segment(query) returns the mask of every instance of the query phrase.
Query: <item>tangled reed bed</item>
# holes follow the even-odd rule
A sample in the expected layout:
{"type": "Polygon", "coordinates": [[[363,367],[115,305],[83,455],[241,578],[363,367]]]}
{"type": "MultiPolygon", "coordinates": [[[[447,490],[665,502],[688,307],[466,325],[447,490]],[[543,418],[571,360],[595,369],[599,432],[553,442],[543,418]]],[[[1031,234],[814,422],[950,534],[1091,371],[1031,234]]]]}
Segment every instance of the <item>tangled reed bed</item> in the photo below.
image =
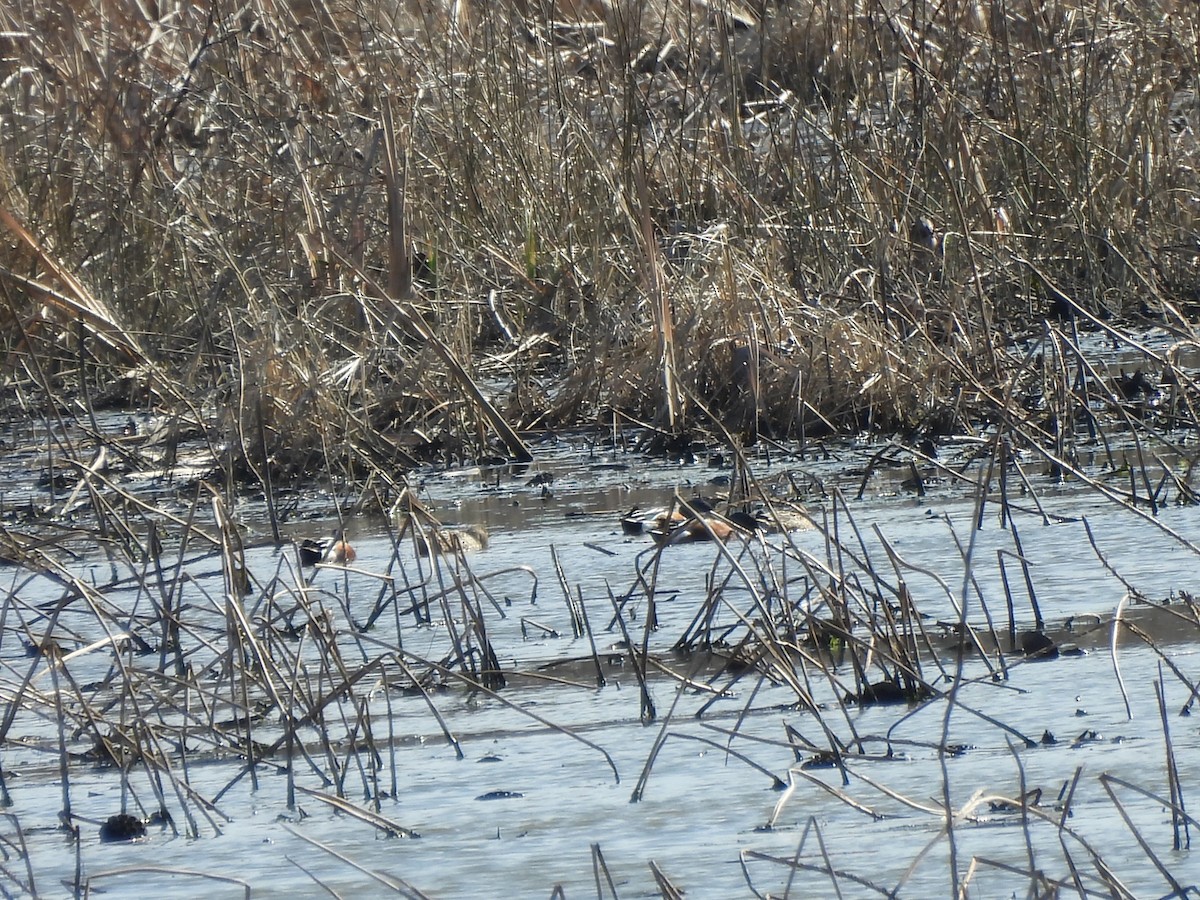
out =
{"type": "MultiPolygon", "coordinates": [[[[10,238],[1,249],[9,399],[26,410],[146,403],[207,431],[239,477],[264,484],[314,472],[361,479],[424,459],[528,454],[518,433],[626,417],[672,432],[725,429],[739,440],[873,430],[942,434],[997,420],[1030,424],[1024,398],[1069,394],[1075,327],[1150,318],[1190,345],[1196,293],[1196,12],[1193,5],[965,4],[945,8],[767,3],[387,3],[370,10],[337,2],[120,6],[66,1],[16,5],[0,13],[0,218],[10,238]]],[[[1150,354],[1138,367],[1164,382],[1190,417],[1194,382],[1150,354]]],[[[1073,399],[1085,407],[1095,392],[1082,380],[1073,399]]]]}
{"type": "MultiPolygon", "coordinates": [[[[389,836],[414,836],[383,805],[402,792],[393,704],[415,695],[428,709],[425,729],[462,751],[438,700],[463,688],[578,743],[614,778],[619,768],[604,743],[514,703],[514,684],[602,685],[616,656],[639,683],[636,718],[662,732],[631,792],[643,797],[678,718],[655,700],[667,683],[717,704],[739,691],[784,693],[796,715],[778,745],[797,765],[765,774],[792,792],[819,764],[836,767],[846,808],[872,810],[848,783],[877,787],[863,765],[902,753],[900,741],[858,733],[850,709],[892,701],[978,720],[1018,748],[1039,742],[962,695],[1000,683],[1046,630],[1014,517],[1023,490],[1044,522],[1034,468],[1080,484],[1177,537],[1155,514],[1167,503],[1194,503],[1197,54],[1195,5],[1025,4],[921,6],[622,2],[443,4],[385,4],[10,4],[0,12],[0,273],[7,410],[19,430],[42,423],[9,453],[48,473],[50,503],[7,510],[0,548],[14,575],[2,608],[4,746],[34,742],[60,769],[63,827],[80,832],[78,767],[102,763],[121,779],[124,816],[196,837],[224,828],[223,798],[268,771],[284,772],[288,810],[301,792],[389,836]],[[671,546],[647,550],[623,593],[586,593],[556,556],[552,573],[486,571],[413,502],[401,473],[419,462],[530,456],[531,435],[583,424],[619,431],[630,421],[651,426],[671,454],[691,455],[696,432],[715,435],[735,458],[748,445],[870,430],[897,435],[864,472],[903,460],[918,491],[931,476],[979,484],[979,513],[996,498],[1012,536],[1003,597],[945,587],[952,613],[930,623],[906,583],[913,567],[888,545],[871,555],[846,502],[834,498],[814,523],[825,553],[802,552],[791,539],[740,532],[715,550],[708,584],[688,620],[660,629],[659,565],[671,546]],[[405,508],[374,564],[308,569],[291,549],[265,560],[234,523],[239,487],[261,486],[275,547],[287,548],[288,490],[316,474],[349,491],[361,506],[405,508]],[[564,612],[520,617],[524,634],[570,633],[588,645],[582,667],[514,668],[496,648],[515,589],[534,591],[558,582],[564,612]],[[128,488],[119,474],[152,470],[181,478],[168,500],[128,488]],[[979,453],[959,468],[932,453],[949,433],[968,433],[979,453]],[[156,427],[114,427],[105,407],[154,409],[156,427]],[[192,786],[195,765],[227,762],[228,782],[210,793],[192,786]],[[81,577],[71,559],[98,542],[108,575],[81,577]],[[437,634],[415,654],[404,638],[437,634]],[[987,613],[964,623],[967,597],[987,613]]],[[[879,792],[936,823],[957,892],[990,868],[1044,891],[1077,888],[1131,896],[1104,853],[1067,822],[1078,774],[1051,813],[1023,788],[1005,800],[1028,834],[1048,830],[1063,852],[1041,866],[956,849],[987,796],[954,805],[943,770],[941,803],[879,792]]],[[[790,859],[747,850],[747,879],[767,867],[885,890],[811,847],[812,821],[790,859]]],[[[1120,791],[1147,792],[1171,812],[1174,844],[1185,846],[1190,826],[1163,713],[1168,790],[1102,776],[1112,809],[1125,816],[1120,791]]],[[[1164,660],[1163,684],[1196,689],[1159,635],[1117,623],[1164,660]]],[[[36,878],[15,813],[6,879],[31,892],[36,878]]],[[[1178,895],[1187,889],[1129,816],[1140,851],[1178,895]]],[[[734,503],[775,505],[741,462],[734,503]]],[[[737,726],[708,738],[753,767],[737,726]]],[[[942,762],[959,749],[947,730],[926,743],[942,762]]],[[[956,536],[969,572],[972,538],[956,536]]],[[[651,864],[662,894],[678,890],[651,864]]]]}

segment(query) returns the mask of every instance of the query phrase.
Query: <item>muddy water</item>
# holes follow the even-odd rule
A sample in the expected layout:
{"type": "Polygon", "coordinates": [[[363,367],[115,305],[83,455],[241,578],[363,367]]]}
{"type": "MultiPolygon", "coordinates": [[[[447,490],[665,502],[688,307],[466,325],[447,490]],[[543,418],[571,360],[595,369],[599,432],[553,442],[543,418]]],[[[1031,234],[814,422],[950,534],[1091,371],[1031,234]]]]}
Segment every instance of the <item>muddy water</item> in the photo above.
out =
{"type": "MultiPolygon", "coordinates": [[[[492,544],[466,561],[497,602],[484,601],[491,643],[510,678],[499,699],[451,688],[432,697],[465,754],[459,760],[420,696],[377,690],[370,695],[376,740],[385,746],[378,772],[359,767],[367,755],[345,753],[345,798],[365,809],[379,790],[397,793],[379,802],[378,813],[421,834],[419,839],[392,838],[305,795],[291,812],[279,758],[260,764],[256,790],[237,759],[196,753],[187,764],[187,782],[200,796],[219,797],[220,826],[191,841],[154,826],[138,844],[100,844],[97,825],[136,794],[150,808],[157,807],[144,772],[134,767],[124,789],[119,770],[74,763],[69,776],[74,815],[91,820],[77,849],[56,828],[62,798],[53,707],[42,717],[21,713],[0,758],[13,802],[0,826],[5,839],[23,837],[40,894],[68,896],[77,866],[112,896],[237,895],[231,887],[146,872],[111,878],[102,873],[146,865],[241,878],[260,896],[383,893],[365,869],[437,897],[547,896],[560,883],[569,897],[597,895],[592,846],[599,845],[619,897],[658,895],[650,861],[690,897],[780,896],[876,896],[872,886],[914,897],[949,895],[951,852],[974,897],[1008,896],[1029,884],[1012,870],[1039,869],[1046,877],[1099,890],[1093,851],[1135,896],[1159,896],[1200,880],[1200,858],[1171,848],[1171,815],[1162,803],[1107,779],[1113,776],[1167,797],[1166,749],[1153,681],[1164,679],[1172,746],[1188,809],[1200,781],[1200,732],[1181,712],[1200,673],[1197,627],[1133,603],[1127,611],[1157,646],[1123,632],[1117,659],[1133,718],[1127,715],[1106,630],[1092,631],[1092,622],[1110,617],[1127,591],[1113,571],[1153,601],[1196,589],[1196,556],[1173,537],[1088,492],[1041,485],[1040,502],[1055,524],[1027,512],[1014,519],[1037,602],[1055,637],[1087,652],[1046,661],[1011,660],[1009,679],[996,682],[978,660],[967,661],[951,713],[944,698],[911,708],[843,706],[838,700],[854,674],[842,665],[837,687],[813,671],[808,686],[822,713],[803,712],[792,687],[742,678],[718,699],[662,673],[650,679],[659,720],[642,725],[636,679],[614,629],[609,596],[628,593],[653,556],[650,538],[623,536],[616,519],[630,507],[720,491],[725,471],[702,462],[672,467],[621,456],[562,454],[548,486],[529,483],[539,469],[427,474],[419,493],[442,520],[488,525],[492,544]],[[847,784],[837,768],[800,769],[786,730],[789,726],[817,747],[829,747],[822,723],[848,745],[857,734],[864,754],[846,760],[847,784]],[[570,590],[582,596],[595,633],[602,688],[587,638],[574,638],[551,547],[570,590]],[[1042,794],[1029,819],[998,802],[1035,788],[1042,794]],[[947,801],[960,813],[949,836],[938,808],[947,801]],[[630,800],[650,757],[655,758],[638,803],[630,800]],[[940,758],[939,743],[961,745],[962,754],[940,758]],[[1063,827],[1064,789],[1077,778],[1063,827]],[[1108,567],[1088,542],[1085,518],[1108,567]]],[[[934,484],[922,500],[900,490],[899,477],[871,476],[862,500],[846,500],[849,513],[813,492],[808,509],[828,530],[862,535],[839,560],[818,528],[793,532],[791,556],[736,538],[728,548],[745,573],[773,572],[798,597],[827,564],[866,579],[869,565],[896,582],[885,541],[934,637],[965,594],[971,623],[1007,625],[1002,557],[1019,629],[1031,628],[1034,615],[1012,535],[991,504],[974,532],[975,501],[961,488],[934,484]]],[[[677,676],[728,684],[698,660],[670,653],[713,584],[728,582],[715,625],[737,626],[737,610],[753,615],[751,591],[712,545],[696,544],[664,550],[656,574],[659,628],[650,635],[650,651],[677,676]]],[[[351,521],[359,571],[319,570],[311,587],[342,633],[345,658],[354,662],[373,647],[347,637],[375,606],[394,548],[383,521],[351,521]]],[[[445,618],[422,624],[388,611],[367,637],[433,659],[449,646],[445,618]]],[[[758,476],[770,481],[791,470],[832,485],[867,449],[820,461],[758,461],[758,476]]],[[[260,585],[276,573],[295,579],[284,553],[254,541],[265,530],[248,516],[248,565],[260,585]]],[[[32,665],[10,616],[0,649],[6,702],[32,665]]],[[[186,599],[200,614],[222,594],[216,561],[191,562],[195,579],[186,599]]],[[[26,619],[37,620],[31,606],[59,596],[49,581],[13,574],[26,619]]],[[[1170,507],[1157,519],[1183,537],[1200,542],[1200,511],[1170,507]]],[[[105,678],[113,658],[97,651],[70,661],[79,682],[105,678]]],[[[126,582],[105,591],[115,608],[144,611],[149,600],[126,582]]],[[[104,585],[110,564],[86,555],[69,565],[80,576],[104,585]]],[[[82,617],[63,616],[79,647],[99,637],[82,617]]],[[[648,603],[635,590],[628,623],[639,640],[648,603]]],[[[297,782],[308,789],[335,792],[301,764],[297,782]]],[[[5,888],[15,893],[25,867],[14,851],[5,888]]],[[[424,571],[408,546],[400,557],[413,578],[424,571]]],[[[269,741],[280,731],[268,721],[254,737],[269,741]]],[[[936,661],[927,659],[925,677],[939,683],[936,661]]],[[[852,498],[859,475],[841,477],[852,498]]],[[[38,686],[50,695],[51,681],[40,669],[38,686]]],[[[252,616],[262,592],[244,601],[252,616]]]]}

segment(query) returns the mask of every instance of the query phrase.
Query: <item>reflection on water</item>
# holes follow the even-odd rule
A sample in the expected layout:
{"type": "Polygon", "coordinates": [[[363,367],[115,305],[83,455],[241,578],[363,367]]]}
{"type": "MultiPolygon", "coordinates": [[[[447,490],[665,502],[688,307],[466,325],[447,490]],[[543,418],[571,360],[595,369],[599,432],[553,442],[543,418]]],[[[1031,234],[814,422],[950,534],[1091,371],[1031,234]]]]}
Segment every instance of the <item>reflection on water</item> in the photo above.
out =
{"type": "MultiPolygon", "coordinates": [[[[320,686],[331,702],[300,729],[306,755],[295,754],[295,781],[417,831],[419,839],[386,838],[371,824],[303,794],[289,811],[284,724],[274,704],[239,706],[220,560],[204,547],[185,549],[182,572],[135,578],[93,554],[65,565],[68,573],[95,588],[94,607],[54,605],[65,594],[60,575],[13,569],[1,652],[6,705],[23,689],[40,702],[12,712],[1,761],[12,802],[0,827],[11,848],[9,891],[25,879],[17,837],[23,837],[39,892],[59,896],[74,879],[76,849],[56,828],[63,804],[59,742],[73,754],[67,800],[83,831],[79,851],[83,875],[147,865],[241,877],[261,896],[373,891],[403,882],[433,897],[547,896],[557,883],[572,897],[596,893],[592,845],[599,845],[619,896],[661,894],[649,862],[691,898],[770,894],[874,896],[877,888],[916,898],[950,892],[952,841],[957,878],[977,897],[1024,891],[1032,868],[1068,893],[1100,889],[1098,856],[1133,895],[1160,895],[1200,879],[1200,864],[1186,851],[1172,851],[1172,816],[1159,799],[1171,795],[1155,681],[1162,679],[1174,758],[1186,802],[1200,778],[1197,728],[1182,715],[1197,677],[1195,620],[1121,632],[1118,659],[1130,720],[1107,637],[1083,626],[1112,615],[1130,585],[1154,601],[1194,589],[1195,556],[1180,541],[1090,493],[1050,490],[1038,499],[1054,524],[1031,512],[1015,514],[1020,550],[992,504],[974,531],[975,502],[961,489],[935,484],[919,503],[878,472],[848,511],[815,494],[804,498],[821,528],[730,542],[655,549],[649,538],[622,535],[617,519],[630,508],[721,491],[726,471],[707,465],[663,466],[599,459],[540,469],[427,476],[418,494],[441,520],[487,525],[490,547],[432,567],[390,523],[357,518],[346,529],[359,554],[351,568],[295,569],[293,551],[258,545],[250,525],[245,560],[254,584],[242,607],[265,656],[294,663],[262,674],[290,704],[288,684],[320,686]],[[1009,609],[1019,631],[1033,627],[1035,603],[1058,642],[1083,646],[1086,654],[1036,662],[1009,653],[1005,681],[972,655],[959,673],[950,654],[923,660],[924,677],[943,694],[920,707],[841,705],[856,678],[847,660],[826,676],[813,653],[796,653],[791,679],[743,677],[708,655],[672,652],[708,597],[720,593],[706,626],[734,643],[753,631],[763,597],[818,597],[834,572],[851,584],[871,585],[872,572],[889,585],[904,583],[932,643],[944,650],[961,601],[977,629],[991,621],[1006,654],[1009,609]],[[98,712],[145,725],[143,739],[193,796],[129,756],[122,767],[94,762],[94,739],[83,727],[60,736],[56,708],[82,699],[98,712]],[[465,689],[448,668],[416,686],[396,665],[368,666],[389,647],[421,660],[450,660],[461,642],[483,659],[467,622],[478,608],[505,684],[494,693],[465,689]],[[114,812],[167,806],[182,834],[185,807],[201,835],[190,840],[155,825],[141,844],[100,844],[99,824],[114,812]],[[637,672],[613,610],[619,608],[634,642],[642,641],[651,579],[658,629],[649,634],[648,692],[659,717],[645,725],[637,672]],[[27,647],[53,616],[68,680],[27,647]],[[259,751],[256,786],[237,747],[248,726],[259,751]],[[178,647],[145,629],[173,618],[185,630],[178,647]],[[308,652],[321,627],[341,656],[335,663],[308,652]],[[114,666],[140,673],[134,693],[112,691],[114,666]],[[842,767],[804,766],[834,743],[843,748],[842,767]],[[229,741],[215,744],[202,723],[226,720],[229,741]],[[581,606],[596,640],[571,635],[581,606]],[[335,688],[359,670],[367,672],[343,696],[335,688]],[[1146,840],[1167,876],[1137,843],[1132,827],[1146,840]],[[197,688],[184,694],[179,672],[191,673],[197,688]],[[139,633],[148,646],[121,640],[121,632],[139,633]],[[957,810],[949,835],[941,808],[957,810]]],[[[141,873],[96,883],[113,895],[191,896],[234,889],[173,876],[141,873]]],[[[834,466],[776,460],[756,473],[764,482],[795,486],[798,470],[831,487],[834,466]]],[[[1159,519],[1184,539],[1200,540],[1200,512],[1171,506],[1159,519]]]]}

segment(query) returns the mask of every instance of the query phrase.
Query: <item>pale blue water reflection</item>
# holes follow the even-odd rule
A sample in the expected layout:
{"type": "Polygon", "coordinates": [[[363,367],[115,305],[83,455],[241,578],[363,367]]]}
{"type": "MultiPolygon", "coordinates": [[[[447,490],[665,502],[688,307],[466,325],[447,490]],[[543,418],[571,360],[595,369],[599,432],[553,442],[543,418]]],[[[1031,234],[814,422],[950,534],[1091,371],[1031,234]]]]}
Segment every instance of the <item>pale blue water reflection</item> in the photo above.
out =
{"type": "MultiPolygon", "coordinates": [[[[1165,749],[1154,691],[1160,656],[1131,634],[1121,637],[1121,669],[1135,717],[1129,722],[1105,640],[1093,641],[1088,656],[1014,664],[1008,682],[993,683],[973,660],[947,726],[943,699],[910,714],[905,707],[838,708],[839,691],[813,672],[808,683],[824,724],[849,746],[857,735],[870,758],[847,758],[848,785],[837,769],[806,769],[786,796],[771,785],[798,763],[786,728],[828,747],[821,725],[785,684],[743,679],[721,700],[660,674],[649,688],[662,720],[640,724],[638,686],[618,630],[606,631],[615,597],[631,591],[652,543],[620,534],[618,514],[670,495],[663,483],[678,480],[685,495],[706,488],[711,472],[699,465],[655,472],[628,486],[629,471],[611,470],[601,479],[557,479],[550,495],[524,485],[525,475],[478,484],[429,478],[423,496],[442,518],[489,525],[492,545],[467,559],[476,574],[513,570],[484,583],[501,608],[481,603],[502,669],[564,679],[550,684],[511,675],[500,699],[454,687],[430,695],[465,754],[459,760],[420,696],[376,686],[365,693],[381,754],[374,769],[362,767],[370,755],[341,748],[346,799],[363,808],[396,777],[398,794],[380,799],[378,814],[421,833],[419,839],[384,838],[368,824],[301,795],[300,814],[289,812],[282,757],[264,759],[255,791],[237,759],[197,756],[187,762],[187,784],[210,799],[227,787],[200,839],[185,839],[153,826],[143,843],[103,846],[86,825],[78,856],[84,876],[144,864],[242,877],[258,896],[319,896],[322,884],[351,895],[383,889],[355,866],[399,878],[432,897],[548,896],[556,883],[571,897],[596,895],[591,845],[599,844],[622,898],[657,894],[650,859],[690,898],[748,896],[752,890],[798,896],[833,895],[831,877],[761,858],[793,859],[809,822],[817,825],[843,897],[875,895],[855,877],[915,898],[949,893],[948,839],[942,832],[943,764],[933,746],[945,739],[968,749],[943,761],[951,806],[975,816],[955,822],[958,874],[975,896],[1006,896],[1028,885],[1013,869],[1037,868],[1070,886],[1072,864],[1093,889],[1086,840],[1136,896],[1165,895],[1171,888],[1121,819],[1123,809],[1173,876],[1187,884],[1200,880],[1200,859],[1171,849],[1171,817],[1162,804],[1110,782],[1119,810],[1100,776],[1113,774],[1166,797],[1165,749]],[[596,687],[591,644],[572,635],[568,604],[552,565],[553,545],[569,591],[582,596],[597,639],[604,687],[596,687]],[[1021,815],[976,797],[1020,795],[1022,789],[1043,791],[1027,844],[1021,815]],[[1061,792],[1078,774],[1065,833],[1056,827],[1061,792]],[[660,741],[640,803],[630,796],[660,741]],[[531,578],[518,565],[538,573],[537,596],[531,601],[531,578]],[[767,773],[722,749],[728,744],[767,773]],[[573,733],[550,729],[522,709],[573,733]],[[552,638],[522,618],[558,632],[552,638]]],[[[1016,521],[1041,611],[1049,622],[1114,611],[1126,588],[1098,560],[1081,521],[1086,516],[1109,565],[1152,600],[1197,587],[1193,552],[1112,504],[1080,491],[1048,491],[1040,498],[1047,511],[1070,520],[1047,526],[1029,513],[1016,521]]],[[[998,559],[1003,558],[1019,626],[1028,629],[1033,618],[1011,531],[999,528],[997,506],[989,505],[981,530],[972,532],[974,505],[962,492],[932,493],[921,502],[878,493],[847,503],[873,566],[891,583],[897,579],[880,538],[902,559],[900,574],[930,626],[956,618],[952,601],[931,571],[960,599],[967,567],[953,537],[971,545],[970,570],[997,626],[1008,620],[998,559]]],[[[76,849],[54,829],[62,805],[53,707],[42,720],[22,712],[1,758],[14,804],[0,827],[10,839],[20,823],[40,894],[66,896],[76,867],[76,849]]],[[[338,628],[345,660],[357,660],[379,642],[425,658],[440,658],[450,645],[445,614],[461,620],[462,605],[435,606],[428,626],[389,609],[360,645],[346,619],[362,623],[378,601],[393,547],[380,523],[351,522],[361,573],[319,570],[310,593],[338,628]]],[[[712,586],[729,577],[729,565],[710,544],[668,548],[657,571],[659,626],[650,648],[676,675],[705,679],[712,674],[669,652],[712,586]]],[[[1200,673],[1195,628],[1155,636],[1179,675],[1163,670],[1173,745],[1186,800],[1200,779],[1200,734],[1190,718],[1178,715],[1200,673]]],[[[840,563],[816,529],[790,535],[803,559],[732,542],[728,549],[753,573],[769,565],[794,597],[840,563]]],[[[77,762],[70,771],[73,812],[97,823],[122,807],[122,786],[114,770],[77,762]]],[[[235,896],[231,887],[140,874],[96,883],[111,896],[235,896]]],[[[187,595],[201,636],[220,645],[220,583],[187,595]]],[[[259,583],[297,578],[275,549],[258,548],[246,560],[259,583]]],[[[2,648],[6,700],[32,665],[11,633],[2,648]]],[[[1200,540],[1200,511],[1170,506],[1158,518],[1187,539],[1200,540]]],[[[715,621],[735,627],[752,598],[737,576],[715,621]]],[[[79,656],[70,669],[76,680],[103,679],[113,659],[98,652],[79,656]]],[[[148,809],[158,808],[149,778],[135,765],[128,780],[148,809]]],[[[128,586],[105,592],[116,609],[150,602],[128,586]]],[[[819,867],[826,862],[810,830],[798,862],[819,867]]],[[[301,786],[333,793],[309,765],[296,764],[301,786]]],[[[48,584],[21,585],[27,604],[55,597],[48,584]]],[[[638,595],[630,627],[639,640],[648,602],[638,595]]],[[[861,559],[844,511],[838,509],[838,532],[861,559]]],[[[974,586],[968,586],[968,618],[985,623],[974,586]]],[[[256,728],[256,741],[283,734],[277,719],[256,728]]],[[[831,529],[832,504],[809,509],[831,529]]],[[[400,550],[411,577],[418,565],[409,545],[400,550]]],[[[79,643],[96,639],[80,616],[79,643]]],[[[867,578],[846,552],[840,566],[867,578]]],[[[167,790],[167,805],[178,818],[180,803],[167,790]]],[[[845,666],[835,674],[850,686],[854,676],[845,666]]]]}

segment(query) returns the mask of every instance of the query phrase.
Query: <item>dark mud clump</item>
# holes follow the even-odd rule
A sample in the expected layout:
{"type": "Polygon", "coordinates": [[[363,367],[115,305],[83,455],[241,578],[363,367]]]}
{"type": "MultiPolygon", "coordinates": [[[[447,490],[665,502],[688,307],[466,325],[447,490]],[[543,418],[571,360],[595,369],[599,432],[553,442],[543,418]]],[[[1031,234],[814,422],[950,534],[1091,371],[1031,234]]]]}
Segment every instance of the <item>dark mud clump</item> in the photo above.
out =
{"type": "Polygon", "coordinates": [[[920,684],[906,685],[893,680],[886,680],[865,685],[858,695],[851,694],[846,697],[846,703],[855,703],[861,706],[915,704],[930,698],[932,694],[928,687],[920,684]]]}
{"type": "Polygon", "coordinates": [[[146,825],[139,819],[131,815],[122,813],[111,816],[100,826],[100,838],[103,843],[110,843],[129,842],[146,836],[146,825]]]}
{"type": "Polygon", "coordinates": [[[488,801],[514,799],[523,798],[523,793],[504,790],[494,790],[475,797],[476,801],[488,801]]]}
{"type": "Polygon", "coordinates": [[[1052,639],[1041,631],[1029,631],[1021,634],[1019,640],[1022,652],[1027,658],[1048,660],[1059,658],[1059,648],[1052,639]]]}

